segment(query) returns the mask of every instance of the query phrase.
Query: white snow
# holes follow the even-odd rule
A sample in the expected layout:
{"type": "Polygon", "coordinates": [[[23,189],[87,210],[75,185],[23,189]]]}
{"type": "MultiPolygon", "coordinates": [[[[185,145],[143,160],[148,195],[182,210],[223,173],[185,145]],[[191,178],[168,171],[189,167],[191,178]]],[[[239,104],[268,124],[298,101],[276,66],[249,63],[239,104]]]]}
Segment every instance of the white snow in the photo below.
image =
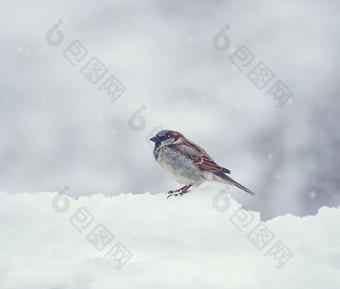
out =
{"type": "MultiPolygon", "coordinates": [[[[52,204],[60,195],[56,193],[23,193],[12,195],[0,192],[0,289],[23,288],[27,289],[58,288],[135,288],[259,288],[263,289],[298,288],[340,288],[340,232],[339,228],[340,208],[322,207],[316,216],[298,217],[291,215],[280,216],[265,222],[260,222],[260,213],[247,211],[228,195],[220,195],[205,189],[191,191],[185,196],[166,199],[166,194],[152,195],[148,193],[135,195],[130,194],[108,197],[99,194],[88,197],[82,197],[77,200],[65,197],[66,204],[62,201],[52,204]],[[115,236],[100,252],[87,239],[89,233],[101,223],[108,231],[106,236],[115,236]],[[286,248],[287,257],[281,259],[283,251],[274,255],[267,252],[280,241],[286,248]],[[128,250],[122,256],[122,249],[115,258],[104,255],[117,243],[128,250]],[[249,239],[257,243],[260,247],[270,240],[262,249],[257,248],[249,239]],[[263,229],[256,234],[251,232],[254,228],[263,229]],[[266,235],[262,241],[258,236],[261,232],[266,235]],[[69,203],[63,211],[62,206],[69,203]],[[88,220],[93,221],[86,227],[88,220]]],[[[90,235],[89,239],[95,242],[99,240],[90,235]]]]}

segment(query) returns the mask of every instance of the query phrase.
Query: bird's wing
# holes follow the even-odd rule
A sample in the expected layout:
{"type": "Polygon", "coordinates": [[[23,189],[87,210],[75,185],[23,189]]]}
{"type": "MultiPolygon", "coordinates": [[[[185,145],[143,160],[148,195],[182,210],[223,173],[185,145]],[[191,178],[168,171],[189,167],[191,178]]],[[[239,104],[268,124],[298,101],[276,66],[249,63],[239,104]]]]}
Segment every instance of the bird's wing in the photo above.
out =
{"type": "Polygon", "coordinates": [[[230,171],[227,169],[222,167],[215,163],[208,153],[205,152],[202,148],[188,140],[184,140],[183,144],[178,144],[171,145],[175,150],[179,151],[193,161],[193,163],[203,170],[206,170],[215,173],[225,173],[230,174],[230,171]]]}

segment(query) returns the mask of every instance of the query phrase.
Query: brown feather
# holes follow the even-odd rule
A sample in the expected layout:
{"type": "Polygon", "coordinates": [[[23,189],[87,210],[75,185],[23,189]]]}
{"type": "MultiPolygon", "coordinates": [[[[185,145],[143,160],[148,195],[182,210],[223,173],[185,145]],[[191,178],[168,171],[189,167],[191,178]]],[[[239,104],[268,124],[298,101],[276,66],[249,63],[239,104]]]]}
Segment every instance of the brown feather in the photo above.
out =
{"type": "Polygon", "coordinates": [[[217,175],[223,179],[227,181],[231,184],[250,194],[253,195],[254,195],[256,194],[244,186],[234,180],[230,177],[222,173],[223,174],[215,174],[217,175]]]}
{"type": "Polygon", "coordinates": [[[181,149],[179,145],[173,144],[175,145],[171,145],[175,150],[180,151],[194,162],[199,168],[215,173],[229,173],[231,172],[227,169],[222,167],[215,163],[208,153],[202,148],[194,143],[183,137],[183,141],[180,143],[187,146],[197,151],[197,155],[195,155],[181,149]]]}

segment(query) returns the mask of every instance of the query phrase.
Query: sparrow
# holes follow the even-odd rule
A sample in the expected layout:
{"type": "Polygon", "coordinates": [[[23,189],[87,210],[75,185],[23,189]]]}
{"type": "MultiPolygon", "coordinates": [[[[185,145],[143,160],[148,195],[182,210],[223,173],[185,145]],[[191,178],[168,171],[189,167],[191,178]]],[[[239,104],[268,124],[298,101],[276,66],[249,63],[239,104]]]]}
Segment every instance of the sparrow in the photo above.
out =
{"type": "Polygon", "coordinates": [[[169,130],[162,130],[149,140],[155,143],[153,154],[157,162],[168,176],[184,186],[177,190],[167,192],[169,193],[168,197],[182,195],[187,192],[193,186],[198,186],[207,181],[215,181],[227,184],[233,185],[250,194],[255,195],[252,191],[245,187],[227,175],[230,174],[230,170],[218,165],[209,155],[205,150],[185,137],[180,132],[169,130]]]}

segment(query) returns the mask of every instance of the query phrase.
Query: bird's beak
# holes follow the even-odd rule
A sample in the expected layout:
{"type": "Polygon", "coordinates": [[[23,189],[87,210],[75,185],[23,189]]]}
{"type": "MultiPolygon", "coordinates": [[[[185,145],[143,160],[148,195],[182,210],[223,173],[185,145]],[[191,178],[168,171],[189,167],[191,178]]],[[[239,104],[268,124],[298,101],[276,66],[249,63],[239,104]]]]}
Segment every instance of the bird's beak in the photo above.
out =
{"type": "Polygon", "coordinates": [[[158,137],[156,136],[153,137],[149,139],[149,140],[155,143],[158,141],[158,137]]]}

